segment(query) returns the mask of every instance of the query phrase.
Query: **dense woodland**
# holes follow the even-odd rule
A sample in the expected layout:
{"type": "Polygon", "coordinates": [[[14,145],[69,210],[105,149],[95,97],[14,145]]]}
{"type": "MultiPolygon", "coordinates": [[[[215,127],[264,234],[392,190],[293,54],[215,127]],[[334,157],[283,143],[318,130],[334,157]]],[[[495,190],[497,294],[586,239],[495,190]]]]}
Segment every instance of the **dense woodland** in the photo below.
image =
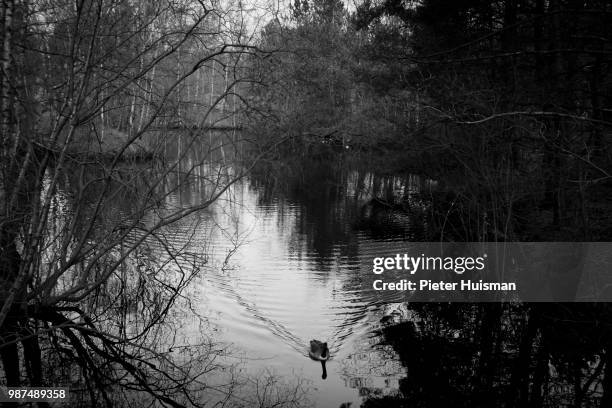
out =
{"type": "MultiPolygon", "coordinates": [[[[297,162],[317,154],[313,142],[331,146],[331,158],[354,150],[388,174],[419,173],[440,181],[444,191],[425,197],[432,205],[426,217],[430,240],[489,241],[607,241],[612,231],[612,99],[612,5],[607,2],[535,1],[364,1],[351,10],[339,1],[294,1],[289,22],[271,21],[262,35],[263,46],[284,51],[262,62],[267,84],[256,98],[274,118],[261,123],[274,133],[291,134],[297,162]]],[[[410,375],[401,385],[401,398],[371,396],[364,406],[456,406],[557,407],[609,406],[612,402],[612,318],[609,305],[544,304],[488,305],[411,305],[425,323],[420,332],[412,322],[384,330],[386,341],[399,351],[410,375]],[[451,330],[464,330],[459,340],[442,333],[451,330]]],[[[388,209],[415,214],[406,198],[381,191],[378,201],[388,209]]]]}
{"type": "Polygon", "coordinates": [[[611,10],[608,2],[518,1],[475,1],[400,1],[364,2],[350,13],[340,1],[294,2],[289,23],[271,22],[264,31],[262,41],[266,47],[285,51],[263,61],[268,85],[257,99],[277,118],[275,131],[291,133],[304,144],[317,139],[343,147],[377,154],[380,161],[394,164],[393,172],[410,170],[446,180],[454,192],[453,233],[458,240],[604,240],[610,237],[610,107],[611,10]]]}
{"type": "MultiPolygon", "coordinates": [[[[214,388],[206,380],[219,368],[214,358],[224,352],[203,336],[180,355],[173,354],[173,331],[179,319],[171,312],[206,262],[168,245],[160,230],[215,202],[231,185],[264,162],[264,179],[303,160],[322,161],[321,169],[347,155],[372,162],[382,174],[419,173],[439,182],[439,193],[421,197],[432,204],[426,217],[428,240],[487,241],[607,241],[612,235],[612,5],[604,1],[547,0],[364,1],[349,5],[335,0],[298,0],[282,9],[259,9],[255,18],[244,3],[176,0],[127,2],[111,0],[55,1],[6,0],[1,5],[0,154],[0,346],[2,384],[17,386],[68,384],[79,392],[75,403],[85,406],[139,406],[143,398],[170,406],[196,406],[211,388],[223,395],[226,406],[299,406],[296,392],[275,393],[275,399],[235,402],[235,381],[214,388]],[[202,201],[180,209],[163,207],[165,197],[196,177],[208,187],[202,201]],[[164,247],[168,255],[158,263],[146,259],[151,239],[164,247]],[[201,131],[215,128],[244,131],[219,137],[201,131]],[[206,146],[182,168],[190,146],[206,146]],[[116,208],[117,197],[130,202],[130,208],[116,208]],[[203,164],[213,169],[203,175],[203,164]]],[[[414,305],[425,324],[418,332],[409,324],[385,329],[385,340],[397,350],[411,375],[395,399],[372,396],[363,406],[480,407],[612,406],[612,311],[607,304],[486,305],[414,305]],[[463,329],[460,339],[443,336],[448,327],[463,329]],[[431,379],[445,382],[430,390],[431,379]]],[[[377,198],[387,208],[411,215],[410,204],[391,194],[377,198]]],[[[317,190],[317,181],[304,176],[300,188],[317,190]]]]}

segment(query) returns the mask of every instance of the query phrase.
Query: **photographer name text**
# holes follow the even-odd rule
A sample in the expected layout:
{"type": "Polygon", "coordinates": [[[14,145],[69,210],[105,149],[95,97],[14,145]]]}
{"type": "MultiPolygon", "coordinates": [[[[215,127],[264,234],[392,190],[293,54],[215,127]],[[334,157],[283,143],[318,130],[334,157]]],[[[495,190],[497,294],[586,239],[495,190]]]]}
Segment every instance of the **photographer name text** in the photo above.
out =
{"type": "MultiPolygon", "coordinates": [[[[485,269],[487,256],[486,254],[476,257],[454,257],[426,256],[422,254],[418,256],[411,256],[407,254],[397,254],[391,257],[377,257],[373,259],[372,270],[374,274],[379,275],[387,271],[401,271],[413,275],[420,271],[428,271],[451,272],[457,275],[461,275],[467,272],[481,272],[485,269]]],[[[488,282],[481,279],[464,279],[452,282],[432,279],[402,279],[391,282],[385,282],[381,278],[373,281],[373,290],[410,291],[517,291],[516,282],[488,282]]]]}

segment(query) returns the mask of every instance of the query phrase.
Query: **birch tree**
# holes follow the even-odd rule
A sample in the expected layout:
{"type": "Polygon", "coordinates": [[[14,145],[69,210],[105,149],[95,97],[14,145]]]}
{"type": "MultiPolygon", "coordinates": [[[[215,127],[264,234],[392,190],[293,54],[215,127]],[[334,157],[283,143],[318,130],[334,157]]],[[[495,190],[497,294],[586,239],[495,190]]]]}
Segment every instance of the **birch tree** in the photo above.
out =
{"type": "Polygon", "coordinates": [[[2,3],[0,103],[2,130],[0,148],[0,345],[3,376],[9,386],[44,386],[78,384],[88,391],[78,397],[89,406],[122,404],[140,393],[169,406],[195,405],[198,393],[206,388],[206,375],[217,366],[212,362],[219,351],[203,338],[179,358],[172,351],[172,307],[184,300],[183,293],[205,264],[206,258],[172,246],[164,236],[165,228],[211,205],[245,174],[256,159],[229,167],[215,162],[219,146],[206,145],[201,130],[214,108],[231,95],[235,104],[243,101],[237,93],[239,83],[252,81],[240,67],[246,56],[257,56],[258,50],[246,42],[246,26],[238,27],[239,35],[227,35],[221,23],[229,14],[218,4],[202,0],[125,1],[111,0],[10,0],[2,3]],[[204,77],[209,69],[222,62],[231,73],[226,87],[188,107],[195,126],[177,135],[163,130],[186,94],[185,87],[204,77]],[[177,208],[167,205],[167,198],[192,182],[205,187],[202,198],[177,208]],[[149,256],[151,244],[163,249],[157,260],[149,256]]]}

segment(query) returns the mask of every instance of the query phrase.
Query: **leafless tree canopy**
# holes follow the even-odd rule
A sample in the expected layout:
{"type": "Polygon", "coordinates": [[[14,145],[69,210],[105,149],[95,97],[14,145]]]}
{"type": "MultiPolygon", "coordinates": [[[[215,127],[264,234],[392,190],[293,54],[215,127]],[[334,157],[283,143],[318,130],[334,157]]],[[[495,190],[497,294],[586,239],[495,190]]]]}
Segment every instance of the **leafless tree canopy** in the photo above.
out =
{"type": "MultiPolygon", "coordinates": [[[[172,308],[178,303],[189,309],[186,287],[206,265],[206,256],[190,247],[173,247],[163,236],[166,227],[214,203],[248,169],[238,165],[237,135],[213,136],[213,129],[236,130],[242,113],[248,108],[243,90],[257,79],[250,76],[246,61],[260,55],[252,40],[253,17],[247,16],[241,2],[172,0],[150,1],[85,0],[81,1],[6,1],[1,5],[2,38],[0,192],[0,352],[7,386],[68,385],[81,392],[76,399],[87,405],[116,405],[118,400],[129,401],[157,400],[171,406],[196,405],[206,387],[205,374],[219,367],[214,358],[225,353],[203,336],[178,344],[173,335],[177,320],[172,308]],[[173,207],[165,200],[180,187],[197,182],[204,196],[196,204],[173,207]],[[150,246],[163,249],[164,257],[151,258],[150,246]],[[228,157],[234,158],[232,167],[225,164],[228,157]]],[[[233,385],[224,384],[215,389],[227,398],[233,385]]]]}

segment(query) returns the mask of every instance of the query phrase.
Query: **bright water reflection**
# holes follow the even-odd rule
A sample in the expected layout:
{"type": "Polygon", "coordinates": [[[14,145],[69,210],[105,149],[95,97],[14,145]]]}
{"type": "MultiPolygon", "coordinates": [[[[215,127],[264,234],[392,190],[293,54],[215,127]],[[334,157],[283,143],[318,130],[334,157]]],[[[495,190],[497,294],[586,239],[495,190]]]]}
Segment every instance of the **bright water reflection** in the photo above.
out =
{"type": "MultiPolygon", "coordinates": [[[[218,341],[231,344],[235,355],[245,358],[244,367],[248,374],[258,375],[267,370],[286,379],[302,377],[311,385],[310,399],[319,407],[336,407],[347,401],[358,407],[367,396],[393,395],[398,392],[398,381],[407,375],[393,348],[380,344],[379,328],[383,304],[401,300],[392,293],[378,294],[365,290],[359,261],[368,262],[389,243],[419,238],[425,226],[402,211],[371,201],[374,197],[418,207],[426,206],[417,198],[419,192],[431,186],[416,176],[382,177],[348,163],[321,161],[298,163],[287,169],[264,169],[234,185],[213,205],[169,227],[165,233],[170,243],[208,256],[207,271],[192,292],[196,311],[207,318],[210,330],[218,341]],[[327,363],[328,379],[321,380],[321,365],[308,359],[306,346],[313,337],[328,342],[333,359],[327,363]]],[[[206,189],[198,182],[183,185],[174,193],[167,196],[165,206],[171,208],[197,204],[206,189]]],[[[185,329],[184,335],[193,336],[201,329],[199,325],[185,329]]],[[[157,248],[151,256],[163,257],[163,248],[157,248]]]]}

